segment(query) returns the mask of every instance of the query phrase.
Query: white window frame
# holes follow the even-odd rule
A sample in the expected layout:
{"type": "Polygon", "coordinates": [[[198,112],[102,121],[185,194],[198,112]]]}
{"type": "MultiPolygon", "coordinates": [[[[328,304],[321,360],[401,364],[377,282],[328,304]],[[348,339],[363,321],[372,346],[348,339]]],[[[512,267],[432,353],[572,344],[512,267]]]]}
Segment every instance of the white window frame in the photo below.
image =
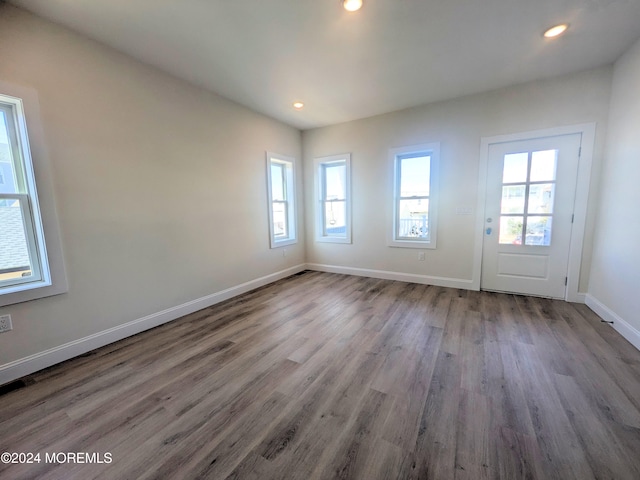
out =
{"type": "Polygon", "coordinates": [[[0,194],[0,199],[15,199],[19,201],[24,224],[33,275],[24,279],[16,279],[0,281],[0,307],[67,292],[68,288],[65,272],[48,161],[45,153],[43,133],[39,121],[38,103],[36,94],[31,90],[0,82],[0,103],[8,117],[11,116],[13,133],[11,141],[13,154],[17,156],[14,167],[21,170],[21,176],[24,180],[20,194],[0,194]],[[28,122],[31,128],[31,142],[27,127],[28,122]],[[29,123],[25,111],[29,111],[29,123]]]}
{"type": "Polygon", "coordinates": [[[314,161],[315,173],[315,202],[316,206],[315,213],[315,239],[317,242],[338,243],[351,243],[351,154],[342,154],[316,158],[314,161]],[[345,234],[327,233],[325,228],[326,224],[326,204],[336,200],[327,200],[326,195],[326,170],[327,166],[335,166],[342,164],[345,166],[345,198],[337,200],[345,202],[345,234]]]}
{"type": "Polygon", "coordinates": [[[267,188],[270,243],[271,249],[297,243],[297,216],[296,187],[295,158],[282,155],[270,152],[266,152],[267,188]],[[272,198],[272,178],[271,167],[273,163],[283,167],[283,171],[284,201],[277,201],[272,198]],[[282,236],[277,236],[274,228],[273,207],[274,203],[284,203],[286,210],[287,234],[282,236]]]}
{"type": "Polygon", "coordinates": [[[437,242],[438,194],[440,146],[438,142],[394,148],[389,150],[389,156],[392,173],[393,182],[391,198],[392,204],[391,229],[387,244],[392,247],[430,249],[435,249],[437,242]],[[399,226],[400,184],[400,168],[402,159],[414,156],[430,156],[430,182],[428,220],[429,238],[414,237],[416,238],[398,237],[399,226]]]}

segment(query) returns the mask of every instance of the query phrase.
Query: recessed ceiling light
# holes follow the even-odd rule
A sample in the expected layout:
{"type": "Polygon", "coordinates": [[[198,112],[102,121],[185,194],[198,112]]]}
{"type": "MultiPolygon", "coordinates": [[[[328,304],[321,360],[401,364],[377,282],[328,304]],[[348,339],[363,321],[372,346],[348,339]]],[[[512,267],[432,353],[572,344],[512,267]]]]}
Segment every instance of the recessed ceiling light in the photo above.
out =
{"type": "Polygon", "coordinates": [[[297,101],[293,103],[293,107],[297,110],[301,110],[304,106],[304,103],[299,101],[297,101]]]}
{"type": "Polygon", "coordinates": [[[361,0],[344,0],[343,3],[343,7],[348,11],[353,12],[358,10],[362,7],[363,1],[361,0]]]}
{"type": "Polygon", "coordinates": [[[559,24],[561,25],[557,25],[550,28],[544,32],[544,37],[547,38],[554,38],[559,36],[565,32],[568,28],[569,24],[559,24]]]}

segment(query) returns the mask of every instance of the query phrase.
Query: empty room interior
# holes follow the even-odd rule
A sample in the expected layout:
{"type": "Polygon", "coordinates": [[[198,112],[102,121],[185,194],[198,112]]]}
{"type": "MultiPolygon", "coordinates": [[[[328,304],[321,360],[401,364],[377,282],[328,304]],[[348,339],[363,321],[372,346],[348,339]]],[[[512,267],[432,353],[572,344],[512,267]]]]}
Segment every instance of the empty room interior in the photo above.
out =
{"type": "Polygon", "coordinates": [[[640,2],[633,0],[448,1],[438,0],[184,0],[179,2],[127,1],[0,0],[0,479],[192,479],[640,479],[640,212],[640,113],[640,2]]]}

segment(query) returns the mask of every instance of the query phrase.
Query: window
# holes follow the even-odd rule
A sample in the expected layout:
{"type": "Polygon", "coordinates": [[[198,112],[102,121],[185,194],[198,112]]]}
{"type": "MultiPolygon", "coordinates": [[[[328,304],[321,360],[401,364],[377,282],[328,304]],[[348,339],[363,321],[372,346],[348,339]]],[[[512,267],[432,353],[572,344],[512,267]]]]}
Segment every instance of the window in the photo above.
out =
{"type": "Polygon", "coordinates": [[[439,144],[428,144],[392,149],[390,153],[394,171],[393,202],[393,231],[389,245],[397,247],[422,248],[436,248],[437,218],[437,191],[439,144]]]}
{"type": "Polygon", "coordinates": [[[315,159],[316,197],[316,240],[320,242],[351,243],[350,172],[350,154],[345,154],[315,159]]]}
{"type": "Polygon", "coordinates": [[[295,189],[295,162],[293,158],[283,156],[267,152],[267,168],[270,236],[271,248],[297,243],[296,226],[295,189]]]}
{"type": "Polygon", "coordinates": [[[43,278],[43,246],[39,214],[28,150],[28,144],[20,141],[26,138],[26,132],[21,130],[19,115],[19,103],[6,97],[0,97],[0,168],[3,173],[3,183],[0,187],[0,287],[3,293],[15,289],[18,285],[41,282],[43,278]]]}
{"type": "MultiPolygon", "coordinates": [[[[20,98],[0,94],[0,175],[2,179],[0,186],[0,306],[56,294],[66,291],[66,283],[61,255],[55,261],[51,269],[47,251],[60,252],[57,228],[53,228],[49,222],[52,241],[45,243],[45,230],[36,188],[36,182],[29,141],[23,103],[20,98]],[[56,286],[52,280],[52,270],[56,271],[56,286]]],[[[47,211],[55,224],[55,212],[51,198],[47,211]]],[[[45,168],[42,175],[48,179],[45,168]]],[[[49,193],[45,196],[49,201],[49,193]]]]}
{"type": "Polygon", "coordinates": [[[505,155],[503,165],[502,194],[499,236],[499,244],[549,246],[551,241],[551,234],[554,204],[558,150],[544,150],[509,154],[505,155]]]}

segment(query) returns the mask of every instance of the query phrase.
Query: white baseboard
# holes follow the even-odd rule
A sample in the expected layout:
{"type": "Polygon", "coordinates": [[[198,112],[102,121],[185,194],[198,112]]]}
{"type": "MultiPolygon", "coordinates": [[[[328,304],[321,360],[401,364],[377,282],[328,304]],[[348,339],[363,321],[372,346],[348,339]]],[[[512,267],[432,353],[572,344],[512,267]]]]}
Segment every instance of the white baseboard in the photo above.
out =
{"type": "Polygon", "coordinates": [[[14,361],[0,366],[0,385],[7,383],[40,370],[83,354],[95,349],[123,339],[205,308],[244,293],[300,272],[306,269],[306,264],[301,264],[206,296],[129,322],[65,344],[14,361]]]}
{"type": "Polygon", "coordinates": [[[578,292],[574,294],[569,294],[566,299],[566,301],[570,302],[575,303],[585,304],[587,294],[578,292]]]}
{"type": "Polygon", "coordinates": [[[609,322],[613,322],[612,327],[622,335],[626,339],[640,351],[640,332],[626,321],[619,316],[608,307],[592,296],[587,293],[585,302],[587,306],[603,319],[609,322]]]}
{"type": "Polygon", "coordinates": [[[393,280],[431,285],[470,290],[474,290],[472,280],[443,277],[388,271],[339,266],[308,263],[306,269],[324,272],[345,274],[350,275],[371,277],[380,279],[393,280]]]}

